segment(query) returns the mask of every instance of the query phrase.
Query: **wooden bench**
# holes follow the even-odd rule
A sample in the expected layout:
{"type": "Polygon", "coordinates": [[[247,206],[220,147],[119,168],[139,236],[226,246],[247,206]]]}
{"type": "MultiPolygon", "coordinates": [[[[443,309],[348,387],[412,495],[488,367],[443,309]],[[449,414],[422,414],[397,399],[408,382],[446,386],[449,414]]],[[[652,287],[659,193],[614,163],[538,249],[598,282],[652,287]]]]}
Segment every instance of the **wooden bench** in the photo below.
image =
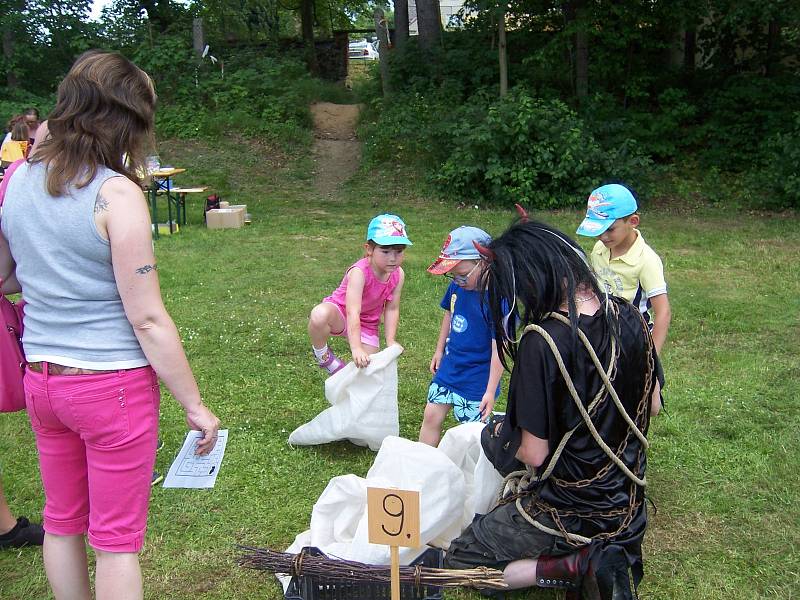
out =
{"type": "Polygon", "coordinates": [[[202,193],[208,190],[208,186],[198,186],[194,187],[172,187],[168,190],[164,189],[157,190],[156,194],[167,194],[169,199],[174,203],[176,210],[176,222],[180,225],[186,225],[186,195],[192,193],[202,193]]]}

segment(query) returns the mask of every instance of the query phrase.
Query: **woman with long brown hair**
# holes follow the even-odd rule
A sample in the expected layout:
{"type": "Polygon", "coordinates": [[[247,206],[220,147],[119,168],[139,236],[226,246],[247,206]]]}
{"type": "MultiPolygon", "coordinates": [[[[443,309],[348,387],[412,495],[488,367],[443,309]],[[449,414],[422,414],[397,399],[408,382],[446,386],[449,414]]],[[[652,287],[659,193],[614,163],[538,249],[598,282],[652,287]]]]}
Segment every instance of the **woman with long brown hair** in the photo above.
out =
{"type": "Polygon", "coordinates": [[[0,240],[0,273],[3,293],[22,292],[27,302],[23,343],[28,363],[25,380],[27,410],[36,439],[46,500],[44,563],[55,598],[83,599],[91,596],[85,548],[85,537],[96,553],[96,597],[118,600],[142,598],[143,588],[138,556],[145,534],[152,468],[155,460],[161,379],[185,411],[189,427],[203,432],[197,452],[208,453],[216,443],[219,419],[203,404],[175,327],[161,300],[148,208],[136,174],[152,141],[156,96],[149,76],[119,54],[91,50],[79,57],[59,87],[57,103],[30,158],[11,176],[5,199],[0,240]]]}

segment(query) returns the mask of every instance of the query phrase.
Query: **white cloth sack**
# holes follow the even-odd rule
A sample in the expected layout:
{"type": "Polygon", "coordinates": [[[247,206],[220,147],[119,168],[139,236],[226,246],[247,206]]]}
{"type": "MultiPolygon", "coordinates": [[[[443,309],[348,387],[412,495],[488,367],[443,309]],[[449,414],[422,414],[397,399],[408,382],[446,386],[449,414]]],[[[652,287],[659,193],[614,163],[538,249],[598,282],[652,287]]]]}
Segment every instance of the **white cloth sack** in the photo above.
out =
{"type": "MultiPolygon", "coordinates": [[[[285,552],[298,553],[305,546],[315,546],[330,556],[372,564],[390,564],[389,547],[368,544],[367,487],[391,487],[420,491],[420,548],[400,548],[400,564],[409,564],[429,545],[445,548],[469,525],[476,513],[485,513],[495,506],[503,479],[495,470],[483,453],[480,444],[481,423],[472,423],[455,427],[446,432],[438,448],[392,436],[385,439],[365,479],[352,474],[336,477],[331,480],[312,509],[310,529],[299,534],[285,552]]],[[[288,585],[290,577],[279,577],[285,589],[288,585]]]]}
{"type": "Polygon", "coordinates": [[[462,519],[455,530],[447,532],[443,538],[435,540],[434,545],[447,548],[452,540],[459,536],[472,521],[476,514],[486,514],[496,506],[503,481],[503,477],[499,474],[483,452],[480,439],[485,423],[467,423],[452,428],[446,431],[438,447],[462,472],[465,482],[465,490],[462,519]]]}
{"type": "Polygon", "coordinates": [[[327,554],[341,558],[373,564],[390,564],[390,551],[388,546],[370,544],[368,540],[367,487],[390,487],[420,491],[420,548],[400,548],[401,564],[408,564],[424,551],[428,543],[461,522],[465,488],[463,474],[443,452],[424,444],[392,436],[385,439],[365,479],[352,474],[333,478],[312,509],[311,528],[297,536],[286,552],[295,553],[305,546],[315,546],[327,554]]]}
{"type": "Polygon", "coordinates": [[[346,439],[357,445],[367,446],[374,451],[379,449],[385,437],[399,435],[399,420],[397,400],[397,359],[403,350],[399,344],[393,345],[371,356],[370,364],[361,370],[352,362],[325,381],[325,397],[331,405],[309,422],[295,429],[289,436],[289,443],[293,445],[316,445],[346,439]]]}

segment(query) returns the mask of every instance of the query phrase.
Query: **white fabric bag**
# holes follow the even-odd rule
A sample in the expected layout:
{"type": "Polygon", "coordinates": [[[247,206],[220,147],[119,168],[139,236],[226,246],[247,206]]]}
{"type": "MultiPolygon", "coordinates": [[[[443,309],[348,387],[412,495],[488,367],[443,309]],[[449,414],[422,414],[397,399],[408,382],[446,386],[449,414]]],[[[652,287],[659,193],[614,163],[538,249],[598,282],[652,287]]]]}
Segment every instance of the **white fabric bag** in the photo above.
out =
{"type": "Polygon", "coordinates": [[[312,510],[311,529],[297,536],[286,552],[297,553],[305,546],[313,545],[331,556],[373,564],[390,564],[390,551],[388,546],[369,544],[368,539],[368,525],[366,505],[367,487],[390,487],[420,491],[420,548],[400,548],[400,562],[407,565],[424,551],[427,544],[453,528],[460,534],[465,489],[463,473],[444,453],[428,445],[392,436],[385,439],[366,478],[349,475],[332,478],[312,510]]]}
{"type": "Polygon", "coordinates": [[[439,445],[438,449],[450,458],[461,470],[465,480],[465,493],[462,519],[454,533],[450,531],[444,539],[436,540],[436,545],[447,548],[452,540],[463,532],[472,521],[475,515],[488,513],[497,503],[503,479],[483,453],[480,437],[485,424],[476,422],[458,425],[446,431],[439,445]]]}
{"type": "Polygon", "coordinates": [[[399,344],[393,345],[371,356],[370,364],[361,370],[352,362],[325,381],[325,397],[331,405],[309,422],[295,429],[289,436],[289,443],[293,445],[315,445],[341,440],[348,440],[357,445],[366,446],[376,452],[386,437],[399,435],[399,420],[397,400],[398,387],[397,378],[397,359],[404,349],[399,344]]]}

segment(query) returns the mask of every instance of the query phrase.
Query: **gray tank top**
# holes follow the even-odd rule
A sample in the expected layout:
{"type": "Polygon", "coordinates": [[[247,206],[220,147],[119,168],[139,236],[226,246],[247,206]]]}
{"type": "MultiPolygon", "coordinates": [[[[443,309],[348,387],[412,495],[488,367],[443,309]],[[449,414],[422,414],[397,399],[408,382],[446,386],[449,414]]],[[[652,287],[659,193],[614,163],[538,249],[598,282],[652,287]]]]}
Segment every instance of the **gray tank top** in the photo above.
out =
{"type": "Polygon", "coordinates": [[[93,181],[82,189],[70,187],[64,196],[51,197],[46,190],[45,168],[42,163],[20,166],[9,181],[0,223],[16,264],[16,274],[26,300],[23,343],[28,362],[46,361],[73,367],[103,370],[134,368],[148,364],[124,311],[112,269],[110,243],[99,234],[94,221],[94,208],[99,188],[110,178],[121,175],[102,166],[93,181]]]}

